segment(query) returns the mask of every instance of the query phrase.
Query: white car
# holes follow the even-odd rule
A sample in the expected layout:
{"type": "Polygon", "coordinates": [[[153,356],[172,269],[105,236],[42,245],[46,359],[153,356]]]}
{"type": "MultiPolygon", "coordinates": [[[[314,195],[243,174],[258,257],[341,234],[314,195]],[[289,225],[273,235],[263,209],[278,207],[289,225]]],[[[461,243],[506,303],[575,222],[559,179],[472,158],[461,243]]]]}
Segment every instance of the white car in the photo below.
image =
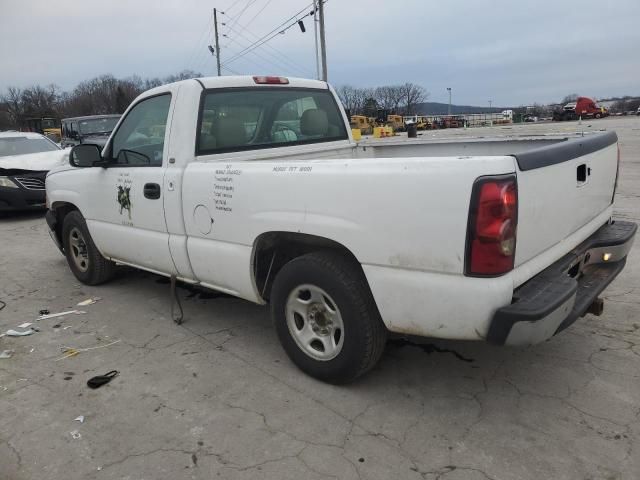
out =
{"type": "Polygon", "coordinates": [[[35,133],[9,131],[0,133],[0,212],[22,210],[45,209],[45,178],[48,171],[52,168],[67,163],[68,157],[59,146],[45,136],[35,133]]]}
{"type": "Polygon", "coordinates": [[[481,341],[526,346],[546,340],[588,312],[601,314],[599,295],[623,268],[637,229],[634,223],[611,220],[619,163],[616,133],[610,132],[581,136],[434,141],[400,139],[355,143],[337,94],[325,82],[277,77],[228,76],[188,80],[155,88],[139,96],[125,113],[102,151],[95,145],[78,145],[71,150],[70,165],[51,171],[46,179],[50,209],[46,217],[53,238],[66,256],[71,270],[81,282],[93,285],[109,280],[118,262],[227,293],[261,304],[270,304],[277,333],[288,355],[303,371],[328,382],[348,382],[372,368],[382,353],[388,333],[481,341]]]}

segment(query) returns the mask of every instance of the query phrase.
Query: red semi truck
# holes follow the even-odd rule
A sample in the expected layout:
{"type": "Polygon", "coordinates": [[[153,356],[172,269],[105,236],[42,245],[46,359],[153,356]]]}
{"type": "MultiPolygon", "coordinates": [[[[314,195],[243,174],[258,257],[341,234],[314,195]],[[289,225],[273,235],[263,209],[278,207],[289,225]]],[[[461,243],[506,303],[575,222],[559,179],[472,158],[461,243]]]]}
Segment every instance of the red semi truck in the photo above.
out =
{"type": "Polygon", "coordinates": [[[554,121],[578,120],[580,118],[601,118],[609,115],[608,109],[598,106],[594,100],[588,97],[578,97],[575,102],[571,102],[565,105],[561,110],[555,111],[553,117],[554,121]]]}

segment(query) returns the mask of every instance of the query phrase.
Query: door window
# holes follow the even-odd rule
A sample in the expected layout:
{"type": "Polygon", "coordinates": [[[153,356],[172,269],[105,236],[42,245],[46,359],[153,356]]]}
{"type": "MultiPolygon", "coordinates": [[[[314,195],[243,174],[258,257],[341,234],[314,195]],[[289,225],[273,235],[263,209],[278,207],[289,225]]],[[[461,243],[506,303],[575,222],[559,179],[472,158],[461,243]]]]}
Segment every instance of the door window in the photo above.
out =
{"type": "Polygon", "coordinates": [[[120,165],[135,166],[161,166],[163,162],[163,153],[166,127],[171,99],[171,94],[164,94],[143,100],[134,106],[125,117],[113,138],[110,157],[112,162],[120,165]]]}

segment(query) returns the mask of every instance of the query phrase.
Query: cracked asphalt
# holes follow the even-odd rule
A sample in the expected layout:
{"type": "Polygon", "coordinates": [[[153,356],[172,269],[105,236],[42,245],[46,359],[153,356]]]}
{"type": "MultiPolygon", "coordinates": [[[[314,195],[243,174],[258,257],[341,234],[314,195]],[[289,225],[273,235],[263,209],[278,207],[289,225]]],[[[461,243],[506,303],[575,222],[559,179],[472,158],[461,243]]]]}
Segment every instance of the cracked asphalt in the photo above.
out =
{"type": "MultiPolygon", "coordinates": [[[[640,245],[636,242],[625,270],[605,292],[605,311],[601,317],[585,316],[569,329],[540,346],[523,349],[498,348],[480,343],[424,340],[421,345],[391,341],[378,367],[357,383],[340,387],[323,384],[302,374],[288,360],[277,341],[267,309],[233,298],[180,289],[186,320],[181,327],[170,321],[168,284],[155,275],[124,268],[113,282],[97,288],[79,285],[51,241],[41,214],[16,214],[0,218],[0,298],[8,304],[0,313],[1,332],[27,321],[36,324],[41,331],[25,338],[0,338],[0,350],[15,350],[11,359],[0,359],[0,480],[35,479],[445,479],[638,479],[640,473],[640,245]],[[34,322],[40,309],[61,312],[92,296],[103,297],[83,314],[34,322]],[[86,387],[86,379],[115,369],[121,372],[111,383],[95,391],[86,387]],[[102,346],[62,360],[62,347],[85,349],[102,346]],[[84,424],[73,420],[84,414],[84,424]]],[[[628,117],[582,123],[535,125],[437,132],[435,136],[503,135],[604,128],[617,130],[623,157],[616,209],[618,217],[640,221],[640,118],[628,117]]]]}

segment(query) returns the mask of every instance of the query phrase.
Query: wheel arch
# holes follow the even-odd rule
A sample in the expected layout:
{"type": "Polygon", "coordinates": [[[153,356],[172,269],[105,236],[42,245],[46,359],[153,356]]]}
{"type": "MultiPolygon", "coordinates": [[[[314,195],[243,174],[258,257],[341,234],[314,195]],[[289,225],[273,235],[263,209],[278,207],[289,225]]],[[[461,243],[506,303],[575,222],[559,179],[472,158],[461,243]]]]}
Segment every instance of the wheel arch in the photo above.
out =
{"type": "Polygon", "coordinates": [[[71,211],[81,211],[74,203],[63,201],[52,202],[50,208],[50,212],[52,212],[53,226],[49,221],[49,226],[55,235],[62,249],[64,249],[62,235],[64,219],[71,211]]]}
{"type": "Polygon", "coordinates": [[[256,238],[253,244],[252,261],[252,275],[257,294],[268,304],[274,278],[283,266],[293,259],[312,252],[323,250],[329,250],[340,252],[360,265],[359,261],[353,252],[343,244],[329,238],[305,233],[282,231],[272,231],[263,233],[256,238]]]}

